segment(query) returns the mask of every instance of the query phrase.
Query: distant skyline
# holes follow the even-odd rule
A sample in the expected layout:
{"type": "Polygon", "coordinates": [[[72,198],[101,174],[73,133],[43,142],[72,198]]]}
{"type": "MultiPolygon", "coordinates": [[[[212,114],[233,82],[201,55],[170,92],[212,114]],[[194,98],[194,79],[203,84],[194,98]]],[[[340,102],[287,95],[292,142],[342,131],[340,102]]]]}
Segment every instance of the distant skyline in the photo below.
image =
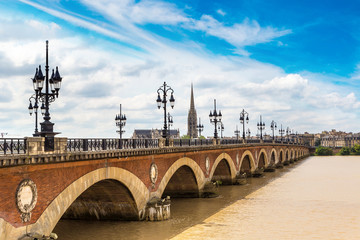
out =
{"type": "Polygon", "coordinates": [[[7,137],[31,136],[34,131],[34,117],[28,114],[29,97],[33,94],[31,78],[39,64],[45,66],[45,41],[49,39],[49,61],[50,69],[58,67],[63,80],[58,99],[50,107],[51,121],[55,123],[54,130],[67,137],[116,137],[115,115],[119,113],[119,103],[127,117],[124,137],[130,137],[135,129],[161,129],[163,125],[163,111],[156,108],[157,90],[165,80],[174,90],[175,106],[170,112],[174,122],[172,129],[179,129],[181,135],[187,134],[187,116],[190,106],[190,96],[191,82],[194,87],[195,108],[204,126],[203,136],[212,136],[214,130],[208,116],[213,107],[213,99],[217,99],[217,107],[222,111],[226,137],[235,136],[236,124],[240,130],[239,114],[243,108],[249,113],[251,135],[257,134],[256,124],[261,114],[266,126],[265,133],[270,134],[270,121],[275,120],[278,126],[288,127],[294,131],[315,133],[333,129],[349,132],[359,132],[360,88],[360,3],[356,1],[286,1],[282,0],[224,1],[185,0],[179,1],[141,0],[72,1],[68,0],[35,1],[25,0],[0,0],[0,132],[8,132],[7,137]]]}

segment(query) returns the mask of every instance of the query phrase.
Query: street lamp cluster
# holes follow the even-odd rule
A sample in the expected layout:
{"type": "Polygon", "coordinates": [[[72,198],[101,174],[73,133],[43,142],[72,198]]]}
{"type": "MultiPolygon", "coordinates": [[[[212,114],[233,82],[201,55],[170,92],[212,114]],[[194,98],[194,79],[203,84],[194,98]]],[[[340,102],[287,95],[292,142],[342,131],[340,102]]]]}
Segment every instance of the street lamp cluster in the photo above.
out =
{"type": "Polygon", "coordinates": [[[169,100],[171,108],[175,107],[174,106],[175,100],[173,95],[174,91],[173,89],[164,82],[165,83],[161,86],[159,88],[157,91],[158,95],[157,100],[156,99],[158,109],[162,108],[160,107],[162,106],[164,110],[164,125],[162,133],[162,136],[165,140],[165,146],[169,146],[169,137],[167,129],[167,112],[166,108],[167,104],[167,100],[168,92],[171,92],[171,95],[169,100]],[[163,97],[162,99],[160,95],[161,91],[163,95],[163,97]]]}
{"type": "Polygon", "coordinates": [[[201,136],[201,132],[203,131],[204,127],[204,126],[205,125],[201,124],[201,120],[199,117],[199,122],[197,126],[197,129],[199,133],[199,139],[201,136]]]}
{"type": "MultiPolygon", "coordinates": [[[[213,113],[211,110],[209,115],[210,121],[210,123],[214,124],[214,138],[217,139],[218,137],[217,128],[219,123],[220,124],[221,124],[222,116],[220,109],[218,113],[216,110],[216,99],[214,99],[214,108],[213,113]]],[[[221,130],[223,130],[223,126],[219,125],[221,126],[221,130]]]]}
{"type": "Polygon", "coordinates": [[[257,127],[259,131],[260,129],[260,138],[262,141],[263,137],[262,132],[265,128],[265,124],[262,120],[262,116],[260,114],[260,122],[257,123],[257,127]]]}
{"type": "Polygon", "coordinates": [[[124,114],[122,114],[122,107],[120,103],[120,110],[119,114],[116,115],[115,120],[116,126],[119,127],[119,130],[116,131],[120,134],[119,143],[119,149],[122,149],[122,134],[126,131],[122,129],[126,124],[126,115],[124,114]]]}
{"type": "Polygon", "coordinates": [[[38,136],[45,137],[45,150],[53,149],[54,145],[53,137],[58,133],[53,133],[53,125],[55,124],[50,122],[50,118],[49,107],[50,103],[55,101],[58,97],[61,86],[62,78],[59,73],[57,65],[55,72],[53,68],[50,80],[49,77],[48,54],[48,41],[46,41],[46,55],[45,76],[43,75],[40,64],[35,73],[34,78],[32,78],[33,86],[35,93],[29,99],[29,105],[28,109],[31,116],[34,111],[35,113],[35,129],[34,136],[38,136]],[[38,110],[40,101],[42,103],[41,108],[41,112],[43,116],[44,122],[40,123],[41,127],[41,132],[38,132],[38,128],[37,123],[38,119],[38,110]],[[44,87],[44,82],[45,84],[45,90],[44,87]]]}
{"type": "Polygon", "coordinates": [[[243,109],[241,113],[240,114],[240,119],[239,119],[241,124],[243,124],[243,140],[245,140],[245,120],[247,125],[249,121],[249,114],[243,109]]]}

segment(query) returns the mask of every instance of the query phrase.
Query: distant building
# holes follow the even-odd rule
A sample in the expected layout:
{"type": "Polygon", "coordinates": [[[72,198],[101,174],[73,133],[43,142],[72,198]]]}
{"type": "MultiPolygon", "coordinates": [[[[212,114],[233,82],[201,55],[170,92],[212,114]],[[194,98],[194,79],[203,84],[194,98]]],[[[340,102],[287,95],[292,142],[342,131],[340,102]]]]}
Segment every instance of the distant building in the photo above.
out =
{"type": "Polygon", "coordinates": [[[197,114],[195,108],[193,90],[193,84],[191,84],[191,94],[190,105],[190,109],[188,115],[188,130],[187,135],[191,138],[196,138],[198,137],[197,128],[197,114]]]}
{"type": "Polygon", "coordinates": [[[345,142],[345,146],[348,147],[354,147],[355,144],[360,145],[360,133],[354,134],[351,133],[351,134],[346,135],[344,140],[345,142]]]}
{"type": "Polygon", "coordinates": [[[326,147],[336,148],[340,148],[346,146],[345,140],[346,139],[344,138],[350,134],[345,132],[339,131],[335,131],[337,130],[333,129],[330,131],[323,131],[321,135],[321,146],[326,147]]]}
{"type": "MultiPolygon", "coordinates": [[[[162,130],[160,129],[135,129],[132,138],[135,139],[157,139],[162,138],[162,130]]],[[[178,129],[173,129],[175,130],[170,130],[170,138],[180,138],[180,134],[178,129]]]]}

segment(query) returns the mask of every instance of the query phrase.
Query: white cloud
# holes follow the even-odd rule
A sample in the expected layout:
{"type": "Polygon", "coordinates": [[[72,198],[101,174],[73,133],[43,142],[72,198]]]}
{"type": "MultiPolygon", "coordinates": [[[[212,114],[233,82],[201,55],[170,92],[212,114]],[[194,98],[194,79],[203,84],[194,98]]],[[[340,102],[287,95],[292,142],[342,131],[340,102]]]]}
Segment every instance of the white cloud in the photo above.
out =
{"type": "Polygon", "coordinates": [[[209,35],[217,37],[225,40],[231,44],[235,46],[240,48],[261,43],[265,43],[270,41],[274,39],[291,33],[291,30],[278,30],[274,28],[270,27],[261,27],[257,21],[253,20],[246,19],[241,23],[237,23],[231,26],[226,26],[211,16],[209,15],[202,15],[201,20],[194,20],[184,25],[185,28],[196,30],[204,31],[209,35]]]}
{"type": "Polygon", "coordinates": [[[226,15],[226,11],[225,13],[222,9],[219,9],[216,11],[219,15],[224,16],[226,15]]]}

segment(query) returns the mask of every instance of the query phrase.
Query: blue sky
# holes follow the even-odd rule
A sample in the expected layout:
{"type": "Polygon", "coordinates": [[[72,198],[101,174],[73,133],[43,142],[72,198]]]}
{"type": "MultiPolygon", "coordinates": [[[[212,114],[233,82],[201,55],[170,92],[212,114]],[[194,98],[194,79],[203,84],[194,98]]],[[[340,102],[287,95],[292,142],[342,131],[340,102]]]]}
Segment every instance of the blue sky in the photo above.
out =
{"type": "Polygon", "coordinates": [[[200,0],[172,1],[144,0],[140,1],[122,0],[93,1],[89,0],[73,1],[35,1],[25,0],[19,1],[1,0],[0,5],[0,105],[0,131],[9,132],[9,136],[30,136],[33,131],[33,117],[29,117],[27,112],[28,100],[32,93],[31,79],[38,64],[44,65],[45,40],[49,40],[50,68],[58,65],[63,78],[63,83],[59,98],[51,105],[50,112],[56,130],[69,137],[116,137],[114,118],[121,102],[128,119],[125,136],[129,138],[135,128],[162,128],[162,112],[155,107],[156,91],[165,80],[175,91],[176,104],[171,113],[174,117],[174,127],[180,129],[181,134],[186,134],[187,129],[186,122],[190,96],[190,84],[194,84],[195,104],[198,115],[204,124],[206,136],[212,136],[213,128],[208,119],[208,113],[215,97],[224,116],[225,136],[232,136],[237,125],[240,111],[244,108],[251,114],[249,127],[254,135],[260,113],[268,126],[272,119],[299,132],[307,131],[314,133],[335,128],[339,130],[358,132],[360,81],[359,43],[360,1],[267,1],[263,0],[243,1],[208,1],[200,0]]]}

